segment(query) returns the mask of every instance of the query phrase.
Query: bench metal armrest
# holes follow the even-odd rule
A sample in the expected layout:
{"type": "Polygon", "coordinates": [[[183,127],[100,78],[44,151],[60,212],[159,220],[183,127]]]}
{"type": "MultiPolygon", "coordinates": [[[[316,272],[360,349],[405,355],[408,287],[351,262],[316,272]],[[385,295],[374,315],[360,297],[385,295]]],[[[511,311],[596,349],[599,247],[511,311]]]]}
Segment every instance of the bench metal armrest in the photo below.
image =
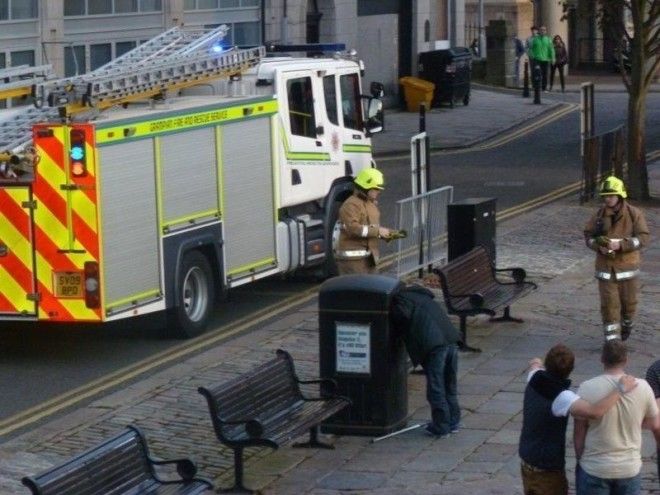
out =
{"type": "Polygon", "coordinates": [[[326,385],[327,389],[323,391],[321,397],[309,397],[301,393],[305,401],[317,401],[330,399],[334,398],[339,397],[336,393],[337,388],[337,384],[336,380],[328,378],[319,378],[321,379],[305,380],[301,380],[297,379],[297,383],[304,385],[313,384],[317,384],[326,385]]]}
{"type": "Polygon", "coordinates": [[[511,272],[511,276],[516,284],[520,284],[524,282],[527,275],[525,269],[518,267],[513,267],[511,268],[496,268],[494,272],[511,272]]]}
{"type": "Polygon", "coordinates": [[[472,293],[470,294],[448,294],[449,298],[467,298],[472,306],[477,308],[483,306],[484,302],[484,298],[482,294],[478,293],[472,293]]]}
{"type": "MultiPolygon", "coordinates": [[[[186,458],[162,460],[158,460],[153,458],[149,455],[149,462],[154,465],[160,466],[172,464],[176,464],[176,470],[179,475],[182,479],[186,481],[190,481],[194,478],[197,473],[197,468],[195,464],[191,460],[186,458]]],[[[160,480],[158,481],[164,482],[160,480]]]]}
{"type": "Polygon", "coordinates": [[[243,424],[245,428],[246,432],[250,438],[259,438],[263,435],[264,429],[263,425],[258,419],[254,418],[241,419],[225,420],[219,417],[218,416],[218,421],[224,425],[239,425],[243,424]]]}

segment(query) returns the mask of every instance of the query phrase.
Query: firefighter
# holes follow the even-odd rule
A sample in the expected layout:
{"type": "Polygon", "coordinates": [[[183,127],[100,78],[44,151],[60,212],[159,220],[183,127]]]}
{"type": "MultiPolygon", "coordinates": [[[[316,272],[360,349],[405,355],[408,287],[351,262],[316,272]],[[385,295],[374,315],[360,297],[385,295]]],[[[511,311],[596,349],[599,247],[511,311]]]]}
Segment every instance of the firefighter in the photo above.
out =
{"type": "Polygon", "coordinates": [[[390,229],[380,226],[380,212],[377,205],[379,196],[384,187],[384,180],[382,172],[373,168],[368,168],[360,171],[354,179],[354,192],[341,206],[339,212],[339,221],[341,225],[338,247],[335,253],[339,274],[375,273],[379,257],[379,239],[388,239],[391,233],[390,229]]]}
{"type": "Polygon", "coordinates": [[[606,340],[621,338],[625,341],[631,333],[637,305],[638,280],[640,260],[640,250],[648,243],[649,231],[643,212],[626,201],[627,195],[623,181],[614,176],[609,176],[601,183],[599,196],[603,197],[603,205],[588,222],[584,231],[587,246],[596,252],[595,275],[598,280],[604,336],[606,340]]]}

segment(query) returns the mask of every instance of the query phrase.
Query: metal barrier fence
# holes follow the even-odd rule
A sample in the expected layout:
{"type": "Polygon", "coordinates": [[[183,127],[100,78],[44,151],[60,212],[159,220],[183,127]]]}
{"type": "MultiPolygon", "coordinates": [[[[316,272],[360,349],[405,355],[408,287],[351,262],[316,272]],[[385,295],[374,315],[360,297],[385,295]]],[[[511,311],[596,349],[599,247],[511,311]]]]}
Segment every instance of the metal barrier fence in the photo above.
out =
{"type": "Polygon", "coordinates": [[[397,274],[399,278],[416,270],[421,270],[428,266],[446,260],[447,207],[453,200],[453,186],[446,186],[434,190],[397,201],[396,208],[397,229],[406,230],[408,234],[406,238],[397,240],[397,274]]]}
{"type": "Polygon", "coordinates": [[[626,144],[625,133],[625,126],[620,126],[610,131],[599,135],[586,138],[584,142],[584,148],[582,178],[582,186],[579,200],[581,204],[592,199],[596,196],[598,183],[601,178],[612,174],[624,180],[624,165],[626,144]]]}

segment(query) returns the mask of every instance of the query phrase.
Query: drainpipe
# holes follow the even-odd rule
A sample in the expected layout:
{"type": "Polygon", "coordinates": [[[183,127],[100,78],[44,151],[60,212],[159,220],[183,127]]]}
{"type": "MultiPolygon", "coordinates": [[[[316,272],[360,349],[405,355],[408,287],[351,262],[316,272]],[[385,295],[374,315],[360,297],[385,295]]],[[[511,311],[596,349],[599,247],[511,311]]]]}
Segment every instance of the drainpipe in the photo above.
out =
{"type": "Polygon", "coordinates": [[[288,19],[287,4],[287,0],[283,0],[283,16],[281,24],[281,44],[288,44],[288,19]]]}

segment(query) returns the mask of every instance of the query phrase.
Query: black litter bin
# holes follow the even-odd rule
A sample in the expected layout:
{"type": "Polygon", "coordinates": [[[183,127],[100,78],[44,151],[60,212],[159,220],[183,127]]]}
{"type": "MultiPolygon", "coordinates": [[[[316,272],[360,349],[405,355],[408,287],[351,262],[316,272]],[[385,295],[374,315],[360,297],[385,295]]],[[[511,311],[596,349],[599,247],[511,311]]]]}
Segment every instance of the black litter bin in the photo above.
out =
{"type": "Polygon", "coordinates": [[[468,105],[470,100],[470,89],[472,56],[469,49],[465,47],[457,47],[453,48],[419,53],[419,78],[435,83],[434,97],[432,103],[432,107],[437,107],[444,103],[448,103],[453,107],[455,101],[462,100],[464,105],[468,105]]]}
{"type": "Polygon", "coordinates": [[[321,287],[319,295],[319,332],[320,376],[334,379],[338,386],[337,392],[352,399],[352,405],[332,417],[321,425],[321,430],[326,433],[379,436],[393,432],[404,426],[408,418],[407,393],[407,356],[403,341],[391,326],[389,313],[392,297],[404,286],[397,279],[378,275],[347,275],[328,280],[321,287]]]}

